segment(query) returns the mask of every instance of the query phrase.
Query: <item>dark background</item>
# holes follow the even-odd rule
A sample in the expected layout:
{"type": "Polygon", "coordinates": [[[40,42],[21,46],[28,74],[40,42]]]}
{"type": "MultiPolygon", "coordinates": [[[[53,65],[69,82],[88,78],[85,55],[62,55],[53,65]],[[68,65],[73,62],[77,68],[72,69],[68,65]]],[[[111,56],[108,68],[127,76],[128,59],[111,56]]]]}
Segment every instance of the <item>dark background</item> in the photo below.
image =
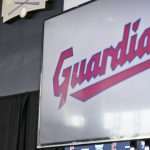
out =
{"type": "MultiPolygon", "coordinates": [[[[27,14],[29,15],[24,19],[17,18],[8,23],[2,23],[2,18],[0,18],[0,150],[36,150],[37,140],[38,111],[39,97],[40,74],[42,54],[43,32],[43,23],[45,19],[49,18],[61,13],[63,10],[63,0],[53,0],[47,4],[47,8],[45,10],[27,14]],[[21,92],[23,94],[17,94],[21,92]]],[[[2,5],[2,0],[0,0],[0,12],[2,5]]],[[[49,148],[52,149],[58,149],[60,150],[64,148],[49,148]]]]}
{"type": "MultiPolygon", "coordinates": [[[[52,0],[47,3],[47,8],[43,10],[39,11],[35,11],[31,14],[30,12],[27,16],[27,18],[23,19],[18,18],[14,19],[10,22],[6,23],[2,23],[2,16],[0,19],[0,96],[6,96],[14,94],[22,93],[26,92],[39,90],[40,78],[40,70],[42,54],[43,32],[43,26],[44,20],[45,20],[59,14],[63,12],[63,0],[52,0]]],[[[2,1],[3,0],[0,0],[0,10],[1,12],[2,1]]]]}
{"type": "MultiPolygon", "coordinates": [[[[40,92],[37,91],[33,92],[26,93],[10,96],[0,97],[0,150],[36,150],[37,140],[37,135],[38,115],[38,107],[39,93],[40,92]]],[[[61,150],[65,149],[62,147],[58,147],[60,148],[48,148],[43,150],[61,150]]]]}

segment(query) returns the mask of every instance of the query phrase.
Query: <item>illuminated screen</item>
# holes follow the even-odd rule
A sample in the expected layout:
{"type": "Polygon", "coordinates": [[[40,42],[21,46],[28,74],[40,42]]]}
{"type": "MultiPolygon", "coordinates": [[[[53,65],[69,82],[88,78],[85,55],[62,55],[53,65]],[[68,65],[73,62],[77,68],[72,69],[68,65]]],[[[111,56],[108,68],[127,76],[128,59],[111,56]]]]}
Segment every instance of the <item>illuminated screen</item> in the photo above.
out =
{"type": "Polygon", "coordinates": [[[126,140],[150,137],[150,130],[149,126],[150,122],[150,92],[150,16],[146,10],[149,10],[150,1],[146,0],[132,0],[116,0],[112,1],[106,0],[98,0],[76,9],[63,14],[54,18],[45,21],[44,26],[43,64],[41,86],[40,109],[38,143],[38,147],[68,145],[87,143],[101,142],[105,141],[126,140]]]}

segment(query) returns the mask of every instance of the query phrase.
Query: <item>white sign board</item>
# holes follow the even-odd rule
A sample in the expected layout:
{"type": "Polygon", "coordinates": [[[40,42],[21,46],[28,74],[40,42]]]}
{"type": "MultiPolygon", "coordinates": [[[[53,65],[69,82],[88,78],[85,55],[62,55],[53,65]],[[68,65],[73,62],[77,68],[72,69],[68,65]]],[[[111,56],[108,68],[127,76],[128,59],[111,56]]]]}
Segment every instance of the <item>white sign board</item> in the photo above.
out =
{"type": "Polygon", "coordinates": [[[88,2],[92,0],[64,0],[64,11],[65,11],[72,8],[76,7],[80,5],[88,2]]]}
{"type": "Polygon", "coordinates": [[[26,16],[27,12],[28,12],[36,10],[45,8],[46,4],[46,0],[1,0],[3,1],[2,8],[1,16],[3,17],[3,22],[5,22],[19,15],[21,16],[19,17],[23,17],[22,18],[26,16]]]}
{"type": "Polygon", "coordinates": [[[106,0],[99,0],[49,20],[45,21],[44,28],[43,75],[41,88],[40,109],[38,147],[47,146],[78,144],[91,142],[119,140],[143,138],[150,137],[150,127],[149,129],[150,119],[150,88],[150,16],[148,12],[150,4],[150,0],[116,0],[112,1],[106,0]]]}

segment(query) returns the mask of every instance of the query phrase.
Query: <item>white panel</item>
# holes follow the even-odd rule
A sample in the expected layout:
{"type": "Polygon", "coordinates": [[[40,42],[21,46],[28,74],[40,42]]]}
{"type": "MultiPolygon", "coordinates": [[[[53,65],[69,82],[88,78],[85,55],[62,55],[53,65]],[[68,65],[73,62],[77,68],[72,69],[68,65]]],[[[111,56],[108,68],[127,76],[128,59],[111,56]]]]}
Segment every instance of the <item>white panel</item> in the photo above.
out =
{"type": "Polygon", "coordinates": [[[64,0],[64,11],[72,8],[85,3],[90,1],[92,0],[64,0]]]}
{"type": "Polygon", "coordinates": [[[150,136],[149,120],[150,116],[150,21],[148,12],[150,4],[149,0],[100,0],[94,2],[54,18],[46,21],[44,27],[44,43],[43,66],[43,71],[42,86],[40,102],[40,121],[39,144],[40,145],[68,144],[72,141],[80,142],[83,140],[93,140],[97,139],[104,140],[119,140],[136,138],[150,136]]]}

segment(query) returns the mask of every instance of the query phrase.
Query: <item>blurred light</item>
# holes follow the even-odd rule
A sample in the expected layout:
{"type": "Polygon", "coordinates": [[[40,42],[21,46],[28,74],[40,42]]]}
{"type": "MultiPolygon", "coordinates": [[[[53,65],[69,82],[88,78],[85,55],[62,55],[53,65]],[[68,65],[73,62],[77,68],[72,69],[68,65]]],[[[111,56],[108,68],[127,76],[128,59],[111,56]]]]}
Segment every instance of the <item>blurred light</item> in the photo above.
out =
{"type": "Polygon", "coordinates": [[[83,117],[81,116],[74,116],[70,117],[68,120],[67,118],[67,123],[69,126],[73,126],[80,127],[84,126],[84,122],[85,122],[83,117]]]}
{"type": "Polygon", "coordinates": [[[113,113],[106,113],[104,117],[104,128],[107,129],[112,129],[113,127],[114,117],[113,113]]]}
{"type": "Polygon", "coordinates": [[[107,21],[112,22],[114,22],[116,20],[112,17],[107,17],[107,21]]]}
{"type": "Polygon", "coordinates": [[[145,150],[149,150],[149,147],[147,146],[146,145],[145,150]]]}
{"type": "Polygon", "coordinates": [[[134,111],[115,113],[111,112],[107,113],[104,114],[104,128],[108,130],[113,138],[122,136],[124,137],[144,135],[149,135],[150,133],[150,127],[149,129],[150,120],[147,118],[150,118],[150,110],[145,110],[141,111],[134,111]]]}
{"type": "Polygon", "coordinates": [[[150,110],[145,110],[141,112],[140,115],[140,130],[141,134],[146,134],[144,133],[149,134],[150,132],[150,127],[149,129],[150,120],[147,118],[150,118],[150,110]]]}
{"type": "Polygon", "coordinates": [[[123,112],[121,115],[120,130],[120,135],[133,135],[134,127],[134,121],[133,112],[123,112]]]}

